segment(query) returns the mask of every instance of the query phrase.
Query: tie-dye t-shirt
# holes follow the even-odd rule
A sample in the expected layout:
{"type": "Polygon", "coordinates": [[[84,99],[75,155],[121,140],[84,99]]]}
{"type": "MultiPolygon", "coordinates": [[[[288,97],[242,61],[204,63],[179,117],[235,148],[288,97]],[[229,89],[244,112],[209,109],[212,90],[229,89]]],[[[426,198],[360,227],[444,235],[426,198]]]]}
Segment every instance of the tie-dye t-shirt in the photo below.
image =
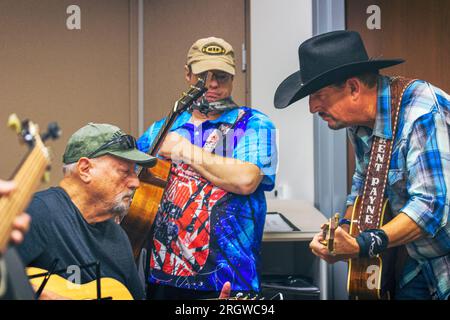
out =
{"type": "MultiPolygon", "coordinates": [[[[187,289],[220,291],[225,281],[231,281],[232,290],[260,292],[259,278],[260,260],[259,256],[266,211],[266,202],[264,192],[272,190],[274,186],[277,163],[276,132],[273,124],[265,114],[245,106],[224,112],[218,119],[203,122],[199,127],[190,123],[191,113],[183,112],[177,119],[171,129],[186,138],[192,143],[205,149],[211,144],[216,146],[211,152],[221,156],[229,157],[252,163],[259,167],[264,176],[256,191],[250,195],[240,195],[228,192],[212,184],[184,163],[173,163],[169,180],[159,210],[155,219],[150,264],[149,282],[187,289]],[[234,126],[225,134],[224,128],[234,126]]],[[[164,122],[163,118],[151,126],[138,141],[138,149],[147,152],[164,122]]]]}

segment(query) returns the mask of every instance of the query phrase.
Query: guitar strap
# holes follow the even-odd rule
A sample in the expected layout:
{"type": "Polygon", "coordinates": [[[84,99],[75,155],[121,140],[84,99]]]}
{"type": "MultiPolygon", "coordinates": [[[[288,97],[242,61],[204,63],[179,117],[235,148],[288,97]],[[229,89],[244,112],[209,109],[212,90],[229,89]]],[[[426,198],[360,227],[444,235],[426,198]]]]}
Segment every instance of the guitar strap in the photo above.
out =
{"type": "Polygon", "coordinates": [[[28,280],[28,276],[25,274],[24,267],[17,252],[12,247],[4,254],[4,262],[0,263],[2,270],[1,269],[2,274],[0,286],[1,288],[3,285],[3,295],[0,295],[0,299],[11,300],[34,300],[34,293],[30,283],[28,280]]]}
{"type": "Polygon", "coordinates": [[[387,139],[375,136],[373,139],[367,173],[364,184],[362,199],[362,204],[360,207],[358,226],[358,234],[367,229],[379,229],[381,226],[383,207],[385,203],[384,198],[392,151],[396,134],[399,112],[400,114],[400,107],[403,95],[406,89],[414,80],[409,79],[402,77],[392,77],[390,85],[391,103],[392,139],[387,139]]]}
{"type": "Polygon", "coordinates": [[[218,128],[213,130],[206,140],[203,148],[205,151],[212,152],[216,147],[219,142],[221,137],[224,137],[224,142],[223,144],[225,148],[226,144],[226,138],[231,129],[233,129],[242,118],[245,115],[246,111],[242,109],[239,109],[237,118],[236,119],[233,124],[227,123],[222,123],[218,128]]]}

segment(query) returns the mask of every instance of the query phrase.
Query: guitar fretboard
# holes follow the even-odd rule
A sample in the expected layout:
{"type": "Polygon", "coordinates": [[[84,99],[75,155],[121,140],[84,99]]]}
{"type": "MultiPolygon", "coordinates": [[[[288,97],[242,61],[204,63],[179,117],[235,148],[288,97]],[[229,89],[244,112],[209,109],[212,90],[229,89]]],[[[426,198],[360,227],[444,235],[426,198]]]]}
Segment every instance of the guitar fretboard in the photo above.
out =
{"type": "Polygon", "coordinates": [[[44,174],[50,162],[47,154],[47,150],[40,139],[37,139],[34,147],[24,161],[12,180],[16,183],[16,189],[9,195],[0,198],[0,247],[5,247],[8,243],[13,222],[16,216],[25,210],[33,194],[37,189],[44,174]]]}

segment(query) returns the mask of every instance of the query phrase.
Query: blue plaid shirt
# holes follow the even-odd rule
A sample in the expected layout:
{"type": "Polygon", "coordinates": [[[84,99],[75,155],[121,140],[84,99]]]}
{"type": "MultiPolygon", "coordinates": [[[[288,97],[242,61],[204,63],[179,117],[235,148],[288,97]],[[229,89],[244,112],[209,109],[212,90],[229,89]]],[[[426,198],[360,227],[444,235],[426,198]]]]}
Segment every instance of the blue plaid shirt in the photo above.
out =
{"type": "MultiPolygon", "coordinates": [[[[410,282],[422,271],[428,283],[430,293],[440,299],[447,299],[450,294],[450,247],[449,196],[446,189],[450,186],[450,108],[448,94],[426,82],[417,79],[404,93],[388,176],[386,191],[394,215],[402,212],[411,218],[425,233],[424,237],[406,245],[409,255],[416,261],[404,270],[400,283],[401,287],[410,282]]],[[[347,198],[347,205],[352,205],[357,195],[361,195],[368,165],[373,135],[392,140],[390,78],[381,76],[378,84],[377,113],[374,129],[361,126],[348,128],[348,135],[355,149],[356,166],[352,181],[352,189],[347,198]]]]}

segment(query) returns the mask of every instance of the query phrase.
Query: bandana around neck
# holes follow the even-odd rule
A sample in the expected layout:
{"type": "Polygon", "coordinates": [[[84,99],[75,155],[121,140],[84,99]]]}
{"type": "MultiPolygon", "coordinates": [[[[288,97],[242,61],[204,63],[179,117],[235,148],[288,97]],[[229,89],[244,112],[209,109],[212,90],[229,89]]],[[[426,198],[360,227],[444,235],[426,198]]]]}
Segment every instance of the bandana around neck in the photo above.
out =
{"type": "Polygon", "coordinates": [[[233,101],[231,97],[229,97],[216,101],[212,102],[208,102],[204,96],[201,99],[193,103],[192,108],[198,110],[203,114],[207,115],[209,112],[216,111],[222,112],[226,110],[230,110],[238,107],[236,103],[233,101]]]}

